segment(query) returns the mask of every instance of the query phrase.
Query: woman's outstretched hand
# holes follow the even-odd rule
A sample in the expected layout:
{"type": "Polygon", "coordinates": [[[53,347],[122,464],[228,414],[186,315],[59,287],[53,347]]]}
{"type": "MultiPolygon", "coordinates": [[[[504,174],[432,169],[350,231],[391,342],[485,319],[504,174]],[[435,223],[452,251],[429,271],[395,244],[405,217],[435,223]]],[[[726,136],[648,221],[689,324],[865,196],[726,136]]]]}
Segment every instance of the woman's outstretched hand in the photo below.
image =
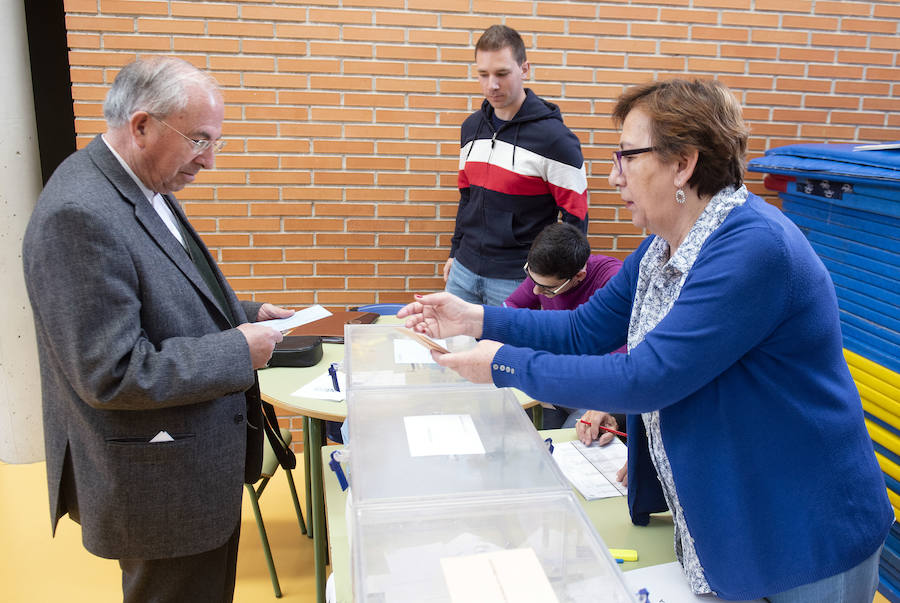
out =
{"type": "MultiPolygon", "coordinates": [[[[484,311],[481,305],[469,303],[447,292],[441,292],[427,295],[415,295],[415,301],[402,308],[397,314],[397,318],[405,318],[405,326],[434,338],[443,338],[458,335],[466,335],[478,338],[482,335],[484,311]]],[[[438,364],[452,369],[473,383],[492,383],[491,361],[502,344],[495,341],[484,340],[477,343],[473,349],[461,352],[443,354],[432,350],[432,356],[438,364]]]]}
{"type": "Polygon", "coordinates": [[[494,356],[503,344],[499,342],[488,340],[480,340],[473,349],[460,352],[444,354],[432,351],[432,356],[439,365],[452,369],[471,382],[476,383],[493,383],[492,370],[491,366],[494,356]]]}
{"type": "Polygon", "coordinates": [[[415,301],[402,308],[397,314],[397,318],[405,318],[405,326],[434,338],[442,338],[458,335],[468,335],[476,338],[481,337],[484,313],[482,306],[466,302],[450,293],[441,292],[432,294],[415,296],[415,301]]]}

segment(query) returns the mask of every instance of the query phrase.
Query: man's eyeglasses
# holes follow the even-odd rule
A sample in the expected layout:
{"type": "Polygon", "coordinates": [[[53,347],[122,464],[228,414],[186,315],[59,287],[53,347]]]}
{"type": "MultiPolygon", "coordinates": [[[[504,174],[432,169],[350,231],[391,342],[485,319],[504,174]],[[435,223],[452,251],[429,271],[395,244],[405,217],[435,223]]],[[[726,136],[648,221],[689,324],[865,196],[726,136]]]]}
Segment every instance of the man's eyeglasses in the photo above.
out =
{"type": "Polygon", "coordinates": [[[654,151],[656,147],[650,146],[650,147],[622,150],[617,150],[613,152],[613,158],[614,164],[618,172],[622,174],[623,172],[621,163],[622,157],[630,156],[644,153],[654,151]]]}
{"type": "Polygon", "coordinates": [[[194,152],[198,155],[202,154],[208,149],[212,148],[214,153],[218,153],[226,145],[227,141],[221,138],[215,141],[211,141],[207,139],[194,139],[189,137],[163,120],[151,114],[148,114],[154,119],[161,123],[181,136],[193,146],[194,152]]]}
{"type": "Polygon", "coordinates": [[[528,269],[528,265],[527,261],[523,268],[527,276],[531,278],[534,283],[539,289],[541,294],[549,297],[557,295],[574,277],[571,277],[567,279],[561,284],[557,286],[549,286],[538,283],[528,269]]]}

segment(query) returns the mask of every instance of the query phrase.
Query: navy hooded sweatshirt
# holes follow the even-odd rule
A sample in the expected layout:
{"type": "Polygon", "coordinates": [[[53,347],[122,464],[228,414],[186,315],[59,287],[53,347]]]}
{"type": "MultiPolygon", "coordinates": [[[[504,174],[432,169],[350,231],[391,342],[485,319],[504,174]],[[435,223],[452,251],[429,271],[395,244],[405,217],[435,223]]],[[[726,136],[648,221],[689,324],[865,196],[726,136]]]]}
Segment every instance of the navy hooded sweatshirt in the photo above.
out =
{"type": "Polygon", "coordinates": [[[564,124],[558,107],[526,89],[526,99],[513,119],[495,128],[493,124],[494,109],[486,99],[480,110],[467,117],[461,128],[461,146],[458,180],[460,198],[450,256],[475,273],[486,278],[524,279],[523,267],[533,240],[544,227],[559,220],[557,216],[587,232],[587,184],[584,163],[579,140],[564,124]]]}

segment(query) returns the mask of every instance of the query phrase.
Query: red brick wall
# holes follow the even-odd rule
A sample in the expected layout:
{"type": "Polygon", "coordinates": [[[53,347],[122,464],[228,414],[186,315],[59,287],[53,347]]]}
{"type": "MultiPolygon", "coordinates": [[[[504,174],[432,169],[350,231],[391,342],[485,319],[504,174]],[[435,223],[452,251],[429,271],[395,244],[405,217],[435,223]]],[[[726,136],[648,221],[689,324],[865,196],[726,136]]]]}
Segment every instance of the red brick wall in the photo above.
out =
{"type": "MultiPolygon", "coordinates": [[[[746,0],[664,0],[645,3],[488,0],[339,0],[254,2],[247,1],[65,0],[79,146],[104,129],[101,101],[118,68],[139,54],[174,53],[212,72],[224,87],[227,104],[225,134],[229,141],[215,168],[179,196],[241,296],[294,305],[320,303],[330,307],[409,300],[410,292],[439,289],[457,202],[456,177],[459,123],[482,101],[472,72],[473,44],[486,26],[501,21],[522,32],[533,68],[532,89],[561,106],[567,123],[581,138],[589,175],[591,243],[595,251],[623,257],[642,239],[606,181],[610,152],[618,140],[608,116],[614,98],[629,84],[674,75],[717,77],[737,92],[753,131],[752,153],[796,141],[878,141],[900,139],[899,3],[893,2],[746,0]]],[[[752,190],[762,192],[757,175],[750,176],[752,190]]]]}
{"type": "MultiPolygon", "coordinates": [[[[555,1],[507,0],[279,0],[273,1],[65,0],[79,146],[104,129],[101,102],[119,67],[140,54],[172,53],[212,72],[225,89],[227,144],[215,167],[178,195],[240,296],[297,306],[319,303],[332,308],[409,300],[412,292],[442,289],[441,266],[446,259],[458,197],[455,186],[460,122],[482,102],[472,68],[474,43],[485,27],[500,21],[522,32],[533,71],[530,88],[561,106],[566,122],[581,139],[589,176],[591,241],[594,251],[624,257],[642,238],[606,181],[617,136],[608,117],[614,98],[629,84],[678,75],[719,78],[737,93],[752,129],[751,157],[775,146],[794,143],[900,140],[899,2],[894,1],[758,0],[555,1]]],[[[759,176],[749,174],[750,189],[763,194],[759,176]]]]}

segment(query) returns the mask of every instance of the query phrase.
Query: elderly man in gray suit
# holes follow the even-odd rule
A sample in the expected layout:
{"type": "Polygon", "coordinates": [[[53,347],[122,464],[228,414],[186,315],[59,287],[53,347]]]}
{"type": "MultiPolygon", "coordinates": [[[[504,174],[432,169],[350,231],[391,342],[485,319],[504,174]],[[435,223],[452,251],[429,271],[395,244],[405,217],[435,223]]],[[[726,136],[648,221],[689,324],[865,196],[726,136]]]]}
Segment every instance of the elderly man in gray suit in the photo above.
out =
{"type": "Polygon", "coordinates": [[[263,425],[255,369],[265,366],[282,334],[255,321],[290,316],[293,310],[238,300],[172,194],[191,182],[202,168],[213,168],[215,152],[222,148],[223,97],[214,79],[180,59],[161,57],[135,61],[120,70],[103,105],[108,130],[63,162],[49,180],[36,205],[24,239],[24,269],[37,332],[42,383],[46,458],[52,529],[66,512],[81,525],[84,547],[98,556],[118,559],[122,569],[124,601],[229,601],[233,599],[243,481],[255,481],[260,471],[263,425]]]}

